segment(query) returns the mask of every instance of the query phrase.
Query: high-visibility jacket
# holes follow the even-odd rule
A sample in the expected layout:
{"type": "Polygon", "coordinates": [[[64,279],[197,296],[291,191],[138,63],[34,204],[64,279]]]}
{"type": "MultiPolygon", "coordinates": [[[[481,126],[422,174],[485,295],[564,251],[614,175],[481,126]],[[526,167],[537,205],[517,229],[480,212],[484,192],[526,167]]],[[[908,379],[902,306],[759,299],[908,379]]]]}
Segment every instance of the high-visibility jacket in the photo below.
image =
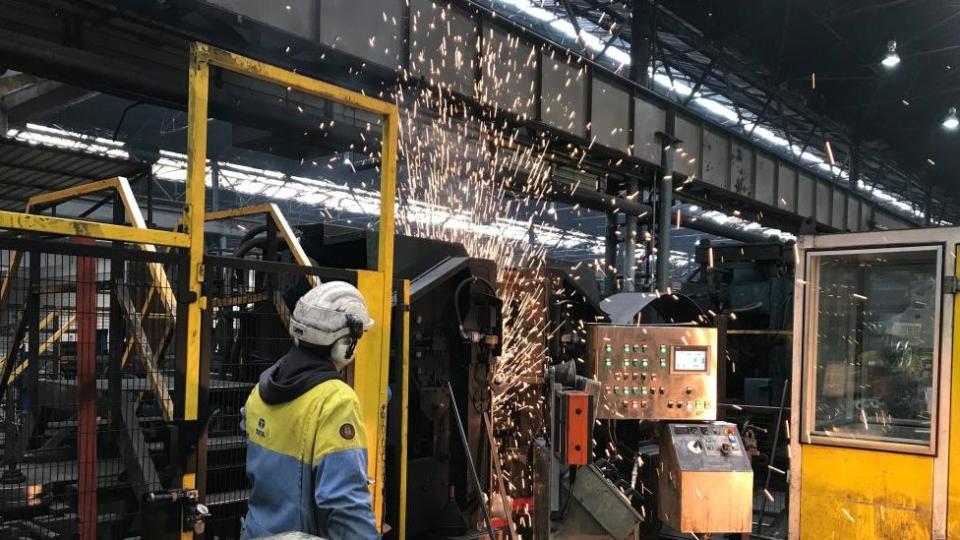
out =
{"type": "MultiPolygon", "coordinates": [[[[247,436],[247,475],[252,484],[242,537],[246,539],[299,530],[334,540],[378,538],[367,479],[367,462],[366,437],[358,400],[352,388],[336,377],[315,385],[288,401],[269,403],[263,399],[264,376],[252,392],[245,405],[244,426],[247,436]]],[[[304,355],[302,350],[292,350],[278,365],[294,354],[304,355]]],[[[273,369],[274,375],[283,369],[273,369]]]]}

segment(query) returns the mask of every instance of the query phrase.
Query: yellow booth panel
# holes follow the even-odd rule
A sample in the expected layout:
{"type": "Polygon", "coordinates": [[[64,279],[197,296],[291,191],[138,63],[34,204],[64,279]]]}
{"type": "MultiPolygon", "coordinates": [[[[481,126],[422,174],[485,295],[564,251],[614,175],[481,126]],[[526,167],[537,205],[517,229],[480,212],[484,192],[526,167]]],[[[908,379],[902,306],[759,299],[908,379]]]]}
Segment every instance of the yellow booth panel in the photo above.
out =
{"type": "Polygon", "coordinates": [[[800,538],[812,540],[894,539],[898,540],[931,539],[932,517],[933,457],[804,444],[802,451],[800,514],[800,538]]]}

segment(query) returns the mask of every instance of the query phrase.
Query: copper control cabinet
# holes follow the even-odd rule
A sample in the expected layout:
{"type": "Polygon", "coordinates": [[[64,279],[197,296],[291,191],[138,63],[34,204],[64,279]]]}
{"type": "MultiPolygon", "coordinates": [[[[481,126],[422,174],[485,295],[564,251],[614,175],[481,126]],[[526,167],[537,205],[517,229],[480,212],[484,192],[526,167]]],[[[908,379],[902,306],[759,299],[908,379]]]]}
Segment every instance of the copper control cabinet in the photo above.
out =
{"type": "Polygon", "coordinates": [[[752,530],[753,470],[743,443],[735,425],[727,422],[667,423],[660,425],[660,466],[658,470],[658,511],[660,519],[678,531],[689,533],[746,533],[752,530]]]}
{"type": "Polygon", "coordinates": [[[715,328],[684,326],[622,326],[597,324],[588,326],[588,354],[587,363],[594,377],[602,383],[603,387],[597,413],[597,419],[669,420],[716,420],[716,353],[717,333],[715,328]]]}

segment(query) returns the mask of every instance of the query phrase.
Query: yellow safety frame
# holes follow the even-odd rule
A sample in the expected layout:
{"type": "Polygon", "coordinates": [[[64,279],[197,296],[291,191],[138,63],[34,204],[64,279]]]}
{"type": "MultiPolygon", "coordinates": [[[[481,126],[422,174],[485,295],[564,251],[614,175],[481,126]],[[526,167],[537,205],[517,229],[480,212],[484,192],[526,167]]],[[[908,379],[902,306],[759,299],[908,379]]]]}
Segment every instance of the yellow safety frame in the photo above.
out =
{"type": "Polygon", "coordinates": [[[148,244],[184,248],[190,246],[190,236],[184,233],[163,231],[154,229],[138,229],[134,227],[67,218],[27,214],[17,212],[0,210],[0,229],[20,230],[65,236],[81,237],[112,241],[120,241],[139,244],[148,244]]]}
{"type": "MultiPolygon", "coordinates": [[[[114,177],[28,197],[23,216],[44,217],[32,214],[37,208],[67,201],[91,194],[111,190],[116,191],[124,208],[124,213],[131,226],[123,226],[112,224],[112,227],[133,227],[140,231],[161,232],[148,229],[127,178],[114,177]]],[[[160,301],[170,316],[176,316],[176,300],[163,266],[157,263],[149,263],[148,268],[154,283],[143,306],[144,313],[155,291],[160,291],[160,301]]],[[[173,406],[166,386],[155,370],[147,369],[148,379],[158,399],[164,419],[168,421],[173,420],[173,406]]],[[[0,287],[0,306],[5,305],[11,279],[15,276],[18,270],[19,253],[15,251],[11,253],[10,271],[5,275],[0,287]]],[[[62,336],[74,322],[75,316],[70,318],[51,338],[54,341],[62,336]]],[[[9,381],[16,380],[27,368],[29,361],[24,361],[11,373],[9,381]]],[[[128,340],[122,356],[121,365],[125,365],[134,345],[134,340],[128,340]]],[[[142,242],[139,246],[143,251],[156,252],[156,245],[142,242]]],[[[101,231],[93,233],[96,238],[105,239],[101,231]]],[[[49,341],[41,346],[41,351],[50,346],[53,342],[49,341]]],[[[95,229],[102,229],[103,223],[87,222],[96,224],[95,229]]],[[[8,359],[2,357],[0,364],[0,370],[8,359]]],[[[77,228],[79,223],[71,226],[77,228]]]]}
{"type": "MultiPolygon", "coordinates": [[[[312,266],[284,215],[275,204],[270,203],[237,208],[207,212],[205,218],[207,222],[243,217],[250,217],[258,215],[264,215],[273,222],[278,232],[286,242],[297,264],[304,266],[312,266]]],[[[312,286],[318,285],[318,279],[313,273],[306,276],[312,286]]]]}
{"type": "MultiPolygon", "coordinates": [[[[358,287],[367,299],[376,325],[359,343],[355,365],[355,385],[368,435],[368,476],[374,481],[371,487],[378,524],[382,522],[387,391],[390,345],[391,308],[393,269],[394,215],[399,117],[396,105],[201,43],[194,43],[191,48],[189,79],[187,159],[187,226],[190,231],[202,231],[204,222],[204,195],[207,153],[207,123],[209,108],[210,67],[212,66],[325,99],[378,115],[383,119],[381,158],[380,220],[377,269],[358,271],[358,287]]],[[[200,311],[205,304],[205,298],[190,307],[187,332],[188,340],[185,416],[187,420],[196,420],[198,411],[200,346],[200,311]]],[[[199,298],[203,275],[202,258],[204,254],[203,234],[193,234],[190,240],[190,287],[199,298]]],[[[183,479],[184,489],[196,486],[195,473],[187,473],[183,479]]],[[[220,214],[227,217],[230,210],[220,214]]]]}

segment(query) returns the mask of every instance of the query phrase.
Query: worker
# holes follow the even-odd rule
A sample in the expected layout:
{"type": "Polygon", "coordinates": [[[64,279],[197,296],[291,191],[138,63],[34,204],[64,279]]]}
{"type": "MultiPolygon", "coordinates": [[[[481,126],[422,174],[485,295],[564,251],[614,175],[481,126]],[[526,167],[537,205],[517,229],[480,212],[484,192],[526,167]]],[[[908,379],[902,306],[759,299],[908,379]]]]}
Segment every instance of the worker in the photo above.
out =
{"type": "Polygon", "coordinates": [[[247,455],[246,468],[251,487],[247,514],[244,520],[242,538],[249,539],[286,532],[304,532],[333,540],[378,538],[368,486],[366,436],[356,393],[342,379],[340,372],[352,362],[358,341],[373,325],[362,295],[353,285],[333,280],[312,288],[297,301],[288,327],[294,343],[287,353],[263,373],[247,400],[242,415],[241,427],[247,436],[247,455]]]}

